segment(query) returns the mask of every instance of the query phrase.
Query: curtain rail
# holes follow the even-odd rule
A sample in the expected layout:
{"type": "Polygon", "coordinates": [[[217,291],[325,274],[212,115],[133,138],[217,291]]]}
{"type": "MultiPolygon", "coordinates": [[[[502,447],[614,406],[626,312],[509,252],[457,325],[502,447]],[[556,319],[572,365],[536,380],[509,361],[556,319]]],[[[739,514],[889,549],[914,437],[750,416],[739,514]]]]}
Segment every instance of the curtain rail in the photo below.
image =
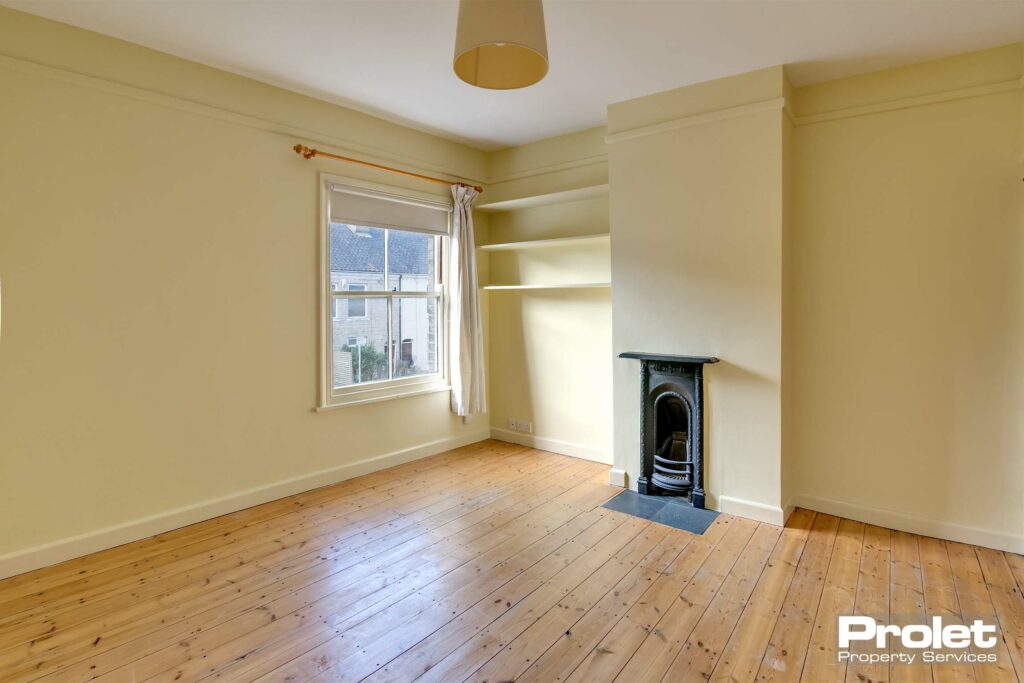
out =
{"type": "Polygon", "coordinates": [[[361,165],[410,177],[450,186],[454,184],[465,187],[473,187],[477,192],[482,193],[484,188],[477,186],[471,186],[466,183],[458,182],[454,183],[450,181],[442,179],[399,169],[354,158],[333,154],[299,144],[297,144],[291,149],[308,160],[309,159],[319,156],[361,165]]]}

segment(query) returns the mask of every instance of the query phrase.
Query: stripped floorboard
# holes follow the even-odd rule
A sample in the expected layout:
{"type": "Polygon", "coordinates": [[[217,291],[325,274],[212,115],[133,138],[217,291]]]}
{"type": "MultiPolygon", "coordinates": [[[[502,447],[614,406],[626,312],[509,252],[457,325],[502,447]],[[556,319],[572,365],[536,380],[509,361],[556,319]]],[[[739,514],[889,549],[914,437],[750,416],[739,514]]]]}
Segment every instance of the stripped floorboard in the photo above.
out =
{"type": "Polygon", "coordinates": [[[708,681],[730,682],[1024,682],[1024,557],[885,529],[797,509],[784,529],[723,514],[700,536],[600,507],[619,490],[607,485],[607,466],[492,440],[290,497],[0,582],[0,681],[120,682],[152,681],[495,682],[708,681]],[[899,624],[941,616],[946,623],[968,623],[979,617],[1000,626],[997,664],[849,664],[837,661],[837,616],[860,613],[899,624]]]}

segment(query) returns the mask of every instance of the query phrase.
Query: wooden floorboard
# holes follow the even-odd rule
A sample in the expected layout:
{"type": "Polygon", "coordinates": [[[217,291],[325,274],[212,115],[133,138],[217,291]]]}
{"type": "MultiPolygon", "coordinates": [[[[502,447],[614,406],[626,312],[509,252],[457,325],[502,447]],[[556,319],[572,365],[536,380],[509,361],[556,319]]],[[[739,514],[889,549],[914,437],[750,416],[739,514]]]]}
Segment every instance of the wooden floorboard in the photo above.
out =
{"type": "MultiPolygon", "coordinates": [[[[758,681],[769,683],[781,683],[799,681],[802,676],[813,629],[825,582],[825,577],[841,523],[839,517],[822,514],[816,514],[795,574],[782,604],[782,609],[771,628],[771,635],[763,654],[758,660],[756,672],[758,681]]],[[[750,673],[740,676],[733,670],[732,674],[735,681],[752,681],[756,679],[750,673]]]]}
{"type": "Polygon", "coordinates": [[[600,507],[619,490],[607,485],[607,466],[496,441],[487,441],[0,581],[0,679],[3,683],[181,681],[451,682],[595,683],[604,681],[757,683],[773,681],[930,683],[991,681],[1024,683],[1024,557],[885,529],[798,509],[783,529],[723,514],[699,536],[600,507]],[[996,664],[841,664],[837,657],[837,616],[866,613],[882,622],[911,623],[941,616],[946,623],[969,623],[977,617],[999,625],[996,664]]]}

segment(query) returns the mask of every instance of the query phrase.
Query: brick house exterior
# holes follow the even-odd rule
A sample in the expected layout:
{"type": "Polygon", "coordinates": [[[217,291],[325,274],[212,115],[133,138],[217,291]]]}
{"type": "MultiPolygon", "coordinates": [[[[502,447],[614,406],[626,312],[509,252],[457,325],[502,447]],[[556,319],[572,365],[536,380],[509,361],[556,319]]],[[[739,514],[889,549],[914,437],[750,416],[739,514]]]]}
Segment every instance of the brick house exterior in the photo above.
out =
{"type": "MultiPolygon", "coordinates": [[[[388,344],[387,303],[385,299],[335,299],[332,307],[334,386],[387,378],[386,374],[369,378],[353,376],[358,366],[353,357],[370,349],[378,353],[397,349],[394,377],[435,372],[437,368],[437,320],[434,301],[419,298],[395,299],[393,309],[393,339],[388,344]]],[[[330,254],[331,286],[333,291],[384,291],[384,229],[330,224],[330,254]]],[[[434,256],[436,239],[428,235],[394,230],[388,236],[389,291],[426,291],[432,287],[434,256]]]]}

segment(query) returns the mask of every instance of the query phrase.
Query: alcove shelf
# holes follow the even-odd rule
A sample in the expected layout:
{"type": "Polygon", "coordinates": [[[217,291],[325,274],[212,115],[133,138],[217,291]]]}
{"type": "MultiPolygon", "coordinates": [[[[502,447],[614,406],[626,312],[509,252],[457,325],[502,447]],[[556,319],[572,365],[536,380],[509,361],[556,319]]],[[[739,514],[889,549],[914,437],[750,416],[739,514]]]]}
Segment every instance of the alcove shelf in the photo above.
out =
{"type": "Polygon", "coordinates": [[[500,212],[589,199],[608,195],[609,185],[602,184],[600,185],[592,185],[561,191],[487,202],[477,204],[473,209],[485,212],[500,212]]]}
{"type": "Polygon", "coordinates": [[[486,222],[491,243],[478,244],[477,249],[480,259],[487,264],[479,284],[481,290],[511,292],[610,289],[610,235],[608,229],[607,204],[608,184],[577,187],[527,196],[513,196],[500,190],[492,196],[492,201],[475,207],[488,214],[486,222]]]}
{"type": "Polygon", "coordinates": [[[607,233],[555,238],[482,245],[477,248],[483,251],[510,251],[545,248],[596,245],[609,242],[611,236],[607,233]]]}
{"type": "Polygon", "coordinates": [[[492,291],[536,290],[578,289],[611,288],[611,282],[592,282],[590,283],[541,284],[523,285],[485,285],[480,289],[492,291]]]}

